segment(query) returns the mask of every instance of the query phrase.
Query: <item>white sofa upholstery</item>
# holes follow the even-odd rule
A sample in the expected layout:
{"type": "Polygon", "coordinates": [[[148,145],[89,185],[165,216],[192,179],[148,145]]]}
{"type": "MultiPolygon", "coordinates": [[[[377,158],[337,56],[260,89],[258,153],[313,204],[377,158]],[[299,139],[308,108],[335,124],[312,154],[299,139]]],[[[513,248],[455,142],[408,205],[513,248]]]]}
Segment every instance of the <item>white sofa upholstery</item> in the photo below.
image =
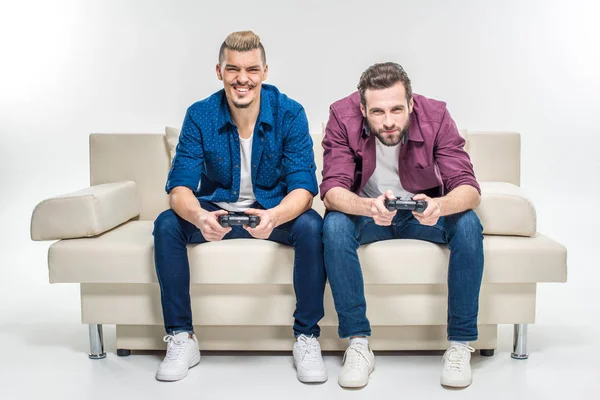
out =
{"type": "MultiPolygon", "coordinates": [[[[153,220],[169,206],[164,187],[170,161],[164,134],[91,134],[90,139],[91,187],[83,191],[42,201],[33,211],[30,234],[34,240],[62,239],[50,245],[48,260],[50,283],[77,283],[81,285],[82,322],[90,325],[92,356],[103,357],[101,324],[115,324],[117,328],[117,346],[119,355],[129,354],[129,350],[164,349],[160,296],[153,260],[153,220]]],[[[485,267],[480,298],[479,339],[473,345],[490,355],[497,346],[497,324],[514,324],[516,337],[514,357],[526,358],[526,325],[535,322],[536,290],[538,282],[566,282],[566,248],[537,231],[535,207],[519,186],[520,166],[520,135],[515,133],[463,132],[482,192],[482,202],[477,211],[484,228],[485,267]]],[[[293,339],[292,327],[295,302],[292,284],[293,248],[266,241],[239,239],[227,241],[188,246],[191,270],[191,296],[195,327],[199,335],[201,350],[290,350],[293,339]]],[[[374,350],[436,350],[446,348],[447,274],[449,252],[446,246],[415,240],[391,240],[362,246],[359,250],[373,335],[370,341],[374,350]]],[[[346,346],[337,336],[337,320],[330,291],[327,286],[321,343],[324,350],[341,350],[346,346]]],[[[313,135],[319,181],[322,158],[321,135],[313,135]]],[[[324,206],[317,196],[313,207],[323,215],[324,206]]]]}

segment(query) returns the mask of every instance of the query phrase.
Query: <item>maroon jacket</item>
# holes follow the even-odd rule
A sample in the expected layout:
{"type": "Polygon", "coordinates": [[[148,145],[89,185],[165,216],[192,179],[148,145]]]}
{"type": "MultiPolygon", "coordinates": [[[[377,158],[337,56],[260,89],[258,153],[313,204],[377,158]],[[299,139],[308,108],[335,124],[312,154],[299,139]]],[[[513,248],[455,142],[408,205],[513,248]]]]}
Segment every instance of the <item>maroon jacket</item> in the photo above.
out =
{"type": "MultiPolygon", "coordinates": [[[[460,135],[455,124],[446,108],[446,103],[413,94],[414,107],[410,117],[410,126],[406,142],[400,149],[399,168],[400,181],[404,189],[415,194],[424,193],[431,197],[436,197],[444,195],[461,185],[471,185],[480,191],[469,156],[464,150],[465,140],[460,135]]],[[[358,194],[375,171],[376,163],[376,136],[369,133],[360,110],[360,93],[356,92],[330,105],[330,114],[322,144],[324,151],[323,179],[320,188],[321,199],[332,187],[341,187],[358,194]]]]}

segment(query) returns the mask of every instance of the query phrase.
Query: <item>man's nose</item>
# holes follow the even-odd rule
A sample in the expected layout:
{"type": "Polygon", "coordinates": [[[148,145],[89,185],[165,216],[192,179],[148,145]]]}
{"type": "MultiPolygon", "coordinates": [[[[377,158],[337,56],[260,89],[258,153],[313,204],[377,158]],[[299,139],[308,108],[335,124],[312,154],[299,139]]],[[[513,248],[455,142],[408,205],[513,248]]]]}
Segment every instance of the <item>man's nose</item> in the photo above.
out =
{"type": "Polygon", "coordinates": [[[393,129],[393,128],[395,124],[391,114],[387,113],[386,114],[383,122],[384,128],[384,129],[388,130],[393,129]]]}
{"type": "Polygon", "coordinates": [[[237,79],[240,84],[244,84],[248,82],[248,77],[247,73],[243,70],[241,70],[238,75],[237,79]]]}

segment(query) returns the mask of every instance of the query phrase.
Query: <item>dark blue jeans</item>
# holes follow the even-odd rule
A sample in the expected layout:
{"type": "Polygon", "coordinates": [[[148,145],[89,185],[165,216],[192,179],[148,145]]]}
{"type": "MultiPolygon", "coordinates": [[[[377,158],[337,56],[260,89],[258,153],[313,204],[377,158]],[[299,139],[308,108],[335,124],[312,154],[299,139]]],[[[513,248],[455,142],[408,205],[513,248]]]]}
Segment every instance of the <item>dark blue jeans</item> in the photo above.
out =
{"type": "Polygon", "coordinates": [[[448,278],[448,340],[465,341],[474,341],[478,338],[477,321],[479,305],[479,294],[484,266],[482,225],[474,211],[468,211],[440,218],[434,227],[420,224],[410,211],[398,211],[390,226],[379,226],[369,217],[355,216],[337,212],[329,212],[325,218],[323,232],[325,267],[330,284],[339,321],[339,337],[344,338],[355,336],[370,336],[371,332],[370,324],[366,316],[366,304],[363,277],[357,251],[360,245],[382,240],[399,239],[417,239],[442,244],[448,244],[450,255],[448,278]]]}
{"type": "MultiPolygon", "coordinates": [[[[161,299],[165,329],[169,333],[184,331],[193,332],[192,315],[190,299],[190,272],[186,245],[206,242],[201,232],[196,226],[177,215],[173,210],[169,209],[159,215],[154,224],[154,251],[156,271],[161,291],[161,299]]],[[[322,229],[323,221],[319,214],[311,209],[295,219],[275,228],[268,240],[293,246],[295,251],[293,281],[296,298],[295,320],[293,329],[296,336],[303,334],[318,337],[320,333],[318,322],[324,316],[323,299],[326,276],[323,261],[322,229]]],[[[241,238],[254,238],[241,227],[235,226],[222,240],[241,238]]],[[[221,209],[214,204],[202,201],[200,206],[207,211],[215,211],[221,209]]],[[[239,258],[243,263],[243,254],[239,258]]]]}

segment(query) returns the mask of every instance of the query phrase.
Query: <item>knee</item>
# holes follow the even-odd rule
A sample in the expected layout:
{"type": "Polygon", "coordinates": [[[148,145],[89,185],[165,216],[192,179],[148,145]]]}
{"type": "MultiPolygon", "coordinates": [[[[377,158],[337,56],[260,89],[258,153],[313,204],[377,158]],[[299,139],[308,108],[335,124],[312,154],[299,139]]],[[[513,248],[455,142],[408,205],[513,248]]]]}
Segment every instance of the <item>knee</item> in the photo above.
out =
{"type": "Polygon", "coordinates": [[[154,227],[153,234],[156,238],[166,234],[171,234],[180,230],[180,223],[176,214],[171,208],[162,212],[156,219],[154,223],[154,227]]]}
{"type": "Polygon", "coordinates": [[[330,242],[335,242],[346,237],[352,236],[354,229],[354,224],[350,216],[341,212],[334,211],[327,214],[324,221],[323,232],[323,240],[325,243],[330,242]]]}
{"type": "Polygon", "coordinates": [[[294,230],[297,230],[300,234],[301,238],[303,236],[316,237],[320,238],[322,233],[323,225],[323,220],[321,216],[316,211],[311,209],[304,213],[299,216],[294,226],[294,230]]]}
{"type": "Polygon", "coordinates": [[[459,216],[458,220],[456,221],[455,234],[466,239],[470,241],[483,240],[483,228],[480,221],[478,216],[473,210],[469,210],[459,216]]]}

